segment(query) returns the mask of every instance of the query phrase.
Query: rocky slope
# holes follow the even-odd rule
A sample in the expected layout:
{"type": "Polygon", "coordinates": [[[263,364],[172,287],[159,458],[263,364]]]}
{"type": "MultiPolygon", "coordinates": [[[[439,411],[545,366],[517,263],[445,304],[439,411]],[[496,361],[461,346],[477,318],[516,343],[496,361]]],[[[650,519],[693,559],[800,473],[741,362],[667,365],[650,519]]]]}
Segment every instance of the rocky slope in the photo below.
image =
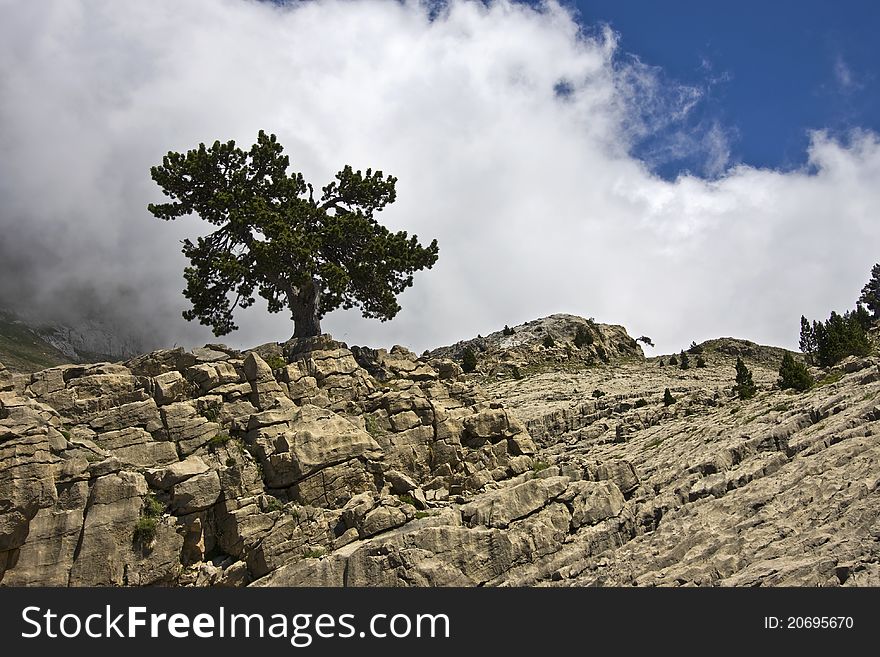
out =
{"type": "Polygon", "coordinates": [[[794,395],[774,389],[775,373],[760,352],[750,364],[761,392],[745,403],[732,397],[733,365],[728,341],[704,350],[708,367],[683,371],[645,358],[623,328],[598,326],[593,343],[577,348],[570,343],[581,318],[556,316],[525,325],[520,342],[503,345],[508,335],[487,336],[478,374],[465,376],[453,360],[463,345],[417,357],[406,350],[350,349],[326,336],[303,343],[264,346],[242,354],[222,346],[155,352],[121,364],[66,365],[23,376],[0,369],[0,582],[4,585],[466,585],[669,585],[880,584],[880,505],[878,501],[880,359],[846,361],[808,394],[794,395]],[[554,333],[554,347],[543,347],[538,328],[554,333]],[[661,400],[667,386],[678,400],[667,408],[661,400]]]}

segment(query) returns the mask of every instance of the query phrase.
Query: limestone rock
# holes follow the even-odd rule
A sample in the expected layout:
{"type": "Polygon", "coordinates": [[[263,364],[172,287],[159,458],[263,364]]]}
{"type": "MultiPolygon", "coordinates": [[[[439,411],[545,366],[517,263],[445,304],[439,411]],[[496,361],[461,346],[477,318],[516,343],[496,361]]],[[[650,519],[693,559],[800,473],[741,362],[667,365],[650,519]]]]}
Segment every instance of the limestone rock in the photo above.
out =
{"type": "Polygon", "coordinates": [[[171,504],[173,513],[177,515],[185,515],[204,510],[214,505],[218,500],[221,490],[219,474],[215,471],[208,471],[191,477],[177,483],[171,488],[171,504]]]}
{"type": "Polygon", "coordinates": [[[306,404],[294,414],[286,424],[252,430],[248,435],[248,441],[255,446],[263,463],[267,486],[274,488],[283,488],[298,482],[314,472],[331,465],[338,464],[360,456],[380,453],[379,446],[371,436],[334,412],[306,404]]]}

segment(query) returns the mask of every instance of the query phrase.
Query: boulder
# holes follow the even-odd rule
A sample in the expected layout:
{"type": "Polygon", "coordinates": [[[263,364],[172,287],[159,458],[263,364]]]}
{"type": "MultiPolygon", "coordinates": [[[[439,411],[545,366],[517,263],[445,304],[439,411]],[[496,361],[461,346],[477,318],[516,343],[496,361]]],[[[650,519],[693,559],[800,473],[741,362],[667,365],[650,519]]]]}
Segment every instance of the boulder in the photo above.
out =
{"type": "Polygon", "coordinates": [[[305,404],[301,409],[293,409],[291,418],[288,423],[250,431],[248,435],[248,442],[255,445],[262,461],[267,485],[272,488],[280,488],[289,486],[317,471],[328,466],[341,463],[360,456],[380,456],[379,446],[369,434],[333,411],[305,404]]]}
{"type": "Polygon", "coordinates": [[[176,515],[186,515],[207,509],[216,503],[220,495],[221,490],[219,474],[212,470],[185,479],[175,484],[171,490],[171,504],[172,512],[176,515]]]}
{"type": "Polygon", "coordinates": [[[176,462],[165,467],[146,470],[145,476],[151,487],[163,490],[170,490],[178,484],[188,479],[208,472],[211,468],[198,456],[192,455],[182,461],[176,462]]]}
{"type": "Polygon", "coordinates": [[[461,508],[462,517],[467,519],[469,526],[484,525],[488,527],[504,528],[516,519],[524,517],[542,508],[551,500],[559,496],[566,488],[569,482],[567,477],[557,476],[544,479],[529,479],[520,483],[488,493],[461,508]]]}
{"type": "Polygon", "coordinates": [[[610,481],[593,482],[589,481],[577,481],[571,483],[564,493],[558,498],[568,504],[571,510],[571,526],[574,531],[582,526],[595,524],[603,520],[617,516],[625,505],[624,497],[617,485],[610,481]]]}

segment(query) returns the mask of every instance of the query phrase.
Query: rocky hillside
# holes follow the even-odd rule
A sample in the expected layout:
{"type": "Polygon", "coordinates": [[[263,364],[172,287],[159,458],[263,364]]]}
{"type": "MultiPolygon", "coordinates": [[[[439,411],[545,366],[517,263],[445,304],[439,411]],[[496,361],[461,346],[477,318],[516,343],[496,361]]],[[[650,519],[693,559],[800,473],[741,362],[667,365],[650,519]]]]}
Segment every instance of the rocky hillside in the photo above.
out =
{"type": "Polygon", "coordinates": [[[0,583],[7,585],[389,585],[880,585],[880,442],[880,359],[854,359],[819,375],[824,383],[801,395],[777,390],[774,369],[760,359],[748,361],[761,392],[745,403],[732,396],[734,354],[706,348],[707,367],[683,370],[646,359],[623,329],[599,325],[592,344],[575,348],[556,315],[508,335],[486,336],[480,373],[465,375],[453,360],[462,344],[418,358],[407,350],[350,349],[328,337],[237,352],[220,345],[155,352],[121,364],[66,365],[23,376],[0,369],[0,583]],[[553,347],[544,347],[540,329],[557,328],[553,347]],[[499,364],[513,360],[519,375],[506,376],[499,364]],[[661,398],[667,386],[677,400],[667,407],[661,398]],[[607,362],[588,349],[597,343],[605,348],[607,362]]]}
{"type": "Polygon", "coordinates": [[[443,358],[461,361],[465,350],[470,349],[477,358],[477,372],[486,376],[502,378],[530,374],[543,370],[578,369],[591,365],[645,359],[642,349],[621,325],[597,324],[594,320],[566,314],[556,314],[503,330],[429,351],[424,355],[429,358],[443,358]],[[578,340],[579,331],[582,338],[578,340]]]}
{"type": "Polygon", "coordinates": [[[46,340],[38,333],[11,314],[0,311],[0,360],[8,369],[18,372],[31,372],[61,364],[70,363],[72,359],[46,340]]]}
{"type": "Polygon", "coordinates": [[[132,337],[124,337],[122,332],[96,321],[82,321],[76,327],[26,319],[7,310],[0,309],[0,361],[11,371],[28,373],[63,364],[98,362],[130,357],[140,352],[138,341],[132,337]]]}

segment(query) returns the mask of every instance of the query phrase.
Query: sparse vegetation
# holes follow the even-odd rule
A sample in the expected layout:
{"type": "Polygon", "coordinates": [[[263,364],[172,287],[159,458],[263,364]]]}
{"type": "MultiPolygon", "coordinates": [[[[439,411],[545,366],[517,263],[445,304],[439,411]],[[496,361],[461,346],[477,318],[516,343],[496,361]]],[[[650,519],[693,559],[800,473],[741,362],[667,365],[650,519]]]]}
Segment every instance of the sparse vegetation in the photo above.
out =
{"type": "Polygon", "coordinates": [[[811,388],[815,383],[813,378],[809,373],[805,364],[795,360],[790,353],[786,353],[783,357],[779,372],[779,386],[783,389],[792,389],[802,392],[811,388]]]}
{"type": "Polygon", "coordinates": [[[212,401],[204,405],[201,412],[202,416],[206,418],[210,422],[216,422],[219,418],[222,407],[222,402],[216,401],[212,401]]]}
{"type": "Polygon", "coordinates": [[[515,331],[507,325],[505,325],[502,332],[504,336],[511,336],[515,334],[515,331]]]}
{"type": "Polygon", "coordinates": [[[643,335],[636,339],[637,342],[641,342],[647,346],[652,347],[652,348],[655,346],[651,338],[647,336],[643,335]]]}
{"type": "Polygon", "coordinates": [[[739,356],[736,362],[736,374],[734,390],[740,399],[745,400],[749,399],[755,396],[757,389],[753,381],[752,373],[739,356]]]}
{"type": "Polygon", "coordinates": [[[532,471],[536,473],[546,469],[550,467],[550,465],[547,461],[539,460],[534,462],[532,469],[532,471]]]}
{"type": "Polygon", "coordinates": [[[265,361],[270,368],[274,371],[286,367],[288,363],[282,356],[277,355],[273,355],[266,358],[265,361]]]}
{"type": "Polygon", "coordinates": [[[416,501],[411,495],[405,494],[401,494],[403,495],[398,495],[398,499],[401,503],[409,505],[414,507],[418,507],[416,501]]]}
{"type": "Polygon", "coordinates": [[[687,353],[683,349],[680,353],[680,362],[679,366],[681,370],[685,370],[689,369],[690,365],[690,361],[687,353]]]}
{"type": "Polygon", "coordinates": [[[648,404],[647,400],[643,398],[639,398],[639,399],[635,401],[634,406],[636,408],[641,408],[647,406],[648,404]]]}
{"type": "Polygon", "coordinates": [[[843,372],[837,371],[833,372],[817,382],[816,386],[822,386],[831,385],[840,381],[843,377],[843,372]]]}
{"type": "Polygon", "coordinates": [[[303,556],[305,558],[319,559],[326,554],[325,548],[317,547],[304,551],[303,556]]]}
{"type": "Polygon", "coordinates": [[[665,365],[663,358],[660,358],[659,361],[659,366],[662,367],[665,365]]]}
{"type": "Polygon", "coordinates": [[[669,359],[668,364],[672,366],[676,366],[679,364],[677,359],[675,355],[672,355],[669,359]]]}
{"type": "Polygon", "coordinates": [[[697,357],[696,362],[696,367],[699,368],[705,368],[707,367],[707,363],[705,359],[704,359],[702,355],[701,355],[697,357]]]}
{"type": "Polygon", "coordinates": [[[228,457],[225,461],[226,468],[227,467],[233,467],[237,464],[236,460],[232,457],[228,457]]]}
{"type": "Polygon", "coordinates": [[[164,512],[164,507],[154,495],[149,494],[145,497],[142,512],[146,517],[159,518],[164,512]]]}
{"type": "Polygon", "coordinates": [[[152,494],[148,494],[144,499],[141,513],[135,526],[133,532],[133,543],[142,549],[146,548],[155,538],[160,518],[164,511],[164,507],[152,494]]]}
{"type": "Polygon", "coordinates": [[[551,335],[547,334],[544,338],[542,344],[546,348],[551,348],[555,347],[555,341],[551,335]]]}
{"type": "Polygon", "coordinates": [[[385,433],[380,426],[376,417],[372,414],[364,414],[365,429],[373,438],[377,438],[385,433]]]}
{"type": "Polygon", "coordinates": [[[600,345],[596,345],[595,349],[598,356],[603,362],[608,362],[608,357],[606,352],[604,348],[600,345]]]}
{"type": "Polygon", "coordinates": [[[430,516],[431,515],[429,512],[425,511],[416,511],[414,515],[415,519],[422,519],[430,516]]]}
{"type": "Polygon", "coordinates": [[[220,447],[225,446],[231,439],[230,435],[226,433],[218,433],[209,440],[208,443],[210,449],[216,449],[220,447]]]}
{"type": "Polygon", "coordinates": [[[138,520],[133,531],[133,541],[135,545],[143,548],[149,545],[155,538],[158,526],[158,519],[142,515],[138,520]]]}
{"type": "Polygon", "coordinates": [[[668,407],[676,402],[676,400],[671,393],[669,387],[665,388],[663,400],[664,406],[668,407]]]}
{"type": "Polygon", "coordinates": [[[598,399],[606,395],[607,394],[603,391],[597,388],[592,393],[592,397],[598,399]]]}
{"type": "Polygon", "coordinates": [[[265,509],[266,512],[270,512],[281,511],[283,508],[283,503],[277,497],[271,496],[266,496],[265,509]]]}
{"type": "Polygon", "coordinates": [[[521,380],[525,377],[521,370],[518,366],[514,365],[511,369],[511,372],[514,379],[521,380]]]}
{"type": "Polygon", "coordinates": [[[462,353],[462,368],[465,373],[471,373],[475,371],[477,366],[477,357],[472,347],[466,347],[462,353]]]}

